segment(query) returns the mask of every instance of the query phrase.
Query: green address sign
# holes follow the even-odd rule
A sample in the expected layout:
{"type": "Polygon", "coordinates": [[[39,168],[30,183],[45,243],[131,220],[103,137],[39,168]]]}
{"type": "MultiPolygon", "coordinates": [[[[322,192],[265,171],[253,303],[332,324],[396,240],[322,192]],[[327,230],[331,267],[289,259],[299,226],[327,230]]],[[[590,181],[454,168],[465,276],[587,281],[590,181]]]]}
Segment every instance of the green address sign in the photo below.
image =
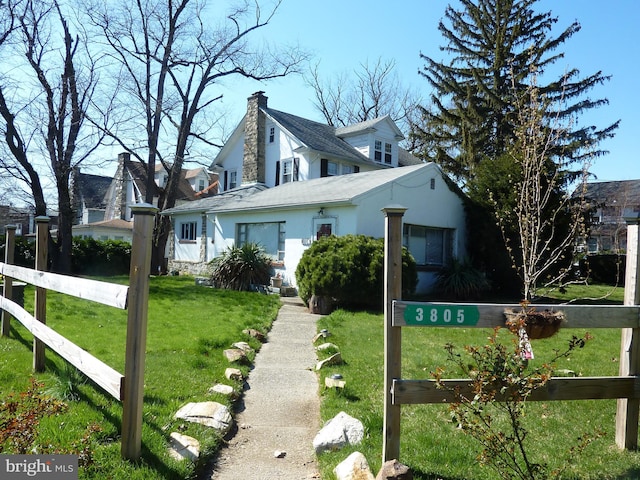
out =
{"type": "Polygon", "coordinates": [[[404,315],[404,320],[408,326],[476,326],[480,316],[477,306],[473,305],[445,305],[423,304],[410,304],[405,306],[404,315]]]}

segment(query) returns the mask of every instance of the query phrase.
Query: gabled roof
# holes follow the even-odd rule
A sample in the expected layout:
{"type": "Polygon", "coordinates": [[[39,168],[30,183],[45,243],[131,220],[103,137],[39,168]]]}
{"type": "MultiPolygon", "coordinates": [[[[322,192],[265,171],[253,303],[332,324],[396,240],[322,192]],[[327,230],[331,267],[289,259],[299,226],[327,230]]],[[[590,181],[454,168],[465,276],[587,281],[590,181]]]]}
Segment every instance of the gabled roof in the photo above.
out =
{"type": "MultiPolygon", "coordinates": [[[[141,198],[145,197],[146,188],[147,170],[146,165],[141,162],[133,160],[125,160],[125,168],[130,175],[136,187],[136,194],[139,194],[141,198]]],[[[195,193],[185,176],[185,170],[182,170],[178,190],[177,200],[193,200],[195,197],[195,193]]],[[[153,186],[154,190],[153,194],[154,198],[159,196],[159,188],[154,181],[153,186]]],[[[158,170],[156,164],[156,172],[158,170]]]]}
{"type": "Polygon", "coordinates": [[[226,213],[242,211],[284,208],[302,208],[311,205],[351,204],[361,196],[386,184],[397,180],[408,175],[413,175],[421,169],[432,168],[440,169],[433,163],[419,165],[372,171],[288,183],[267,189],[242,198],[232,198],[211,207],[209,211],[213,213],[226,213]]]}
{"type": "Polygon", "coordinates": [[[336,130],[334,127],[276,110],[267,108],[265,113],[275,122],[299,141],[310,149],[329,155],[347,159],[360,163],[371,163],[371,160],[341,138],[336,135],[336,130]]]}
{"type": "Polygon", "coordinates": [[[385,116],[379,117],[343,127],[337,128],[335,132],[335,135],[342,138],[347,136],[356,135],[368,131],[375,131],[380,128],[381,124],[386,123],[394,132],[397,140],[401,140],[405,138],[401,131],[391,119],[390,115],[383,115],[385,116]]]}
{"type": "Polygon", "coordinates": [[[77,192],[87,208],[105,208],[105,196],[110,186],[113,179],[110,177],[83,173],[79,173],[74,179],[76,192],[77,192]]]}
{"type": "MultiPolygon", "coordinates": [[[[640,180],[625,180],[621,181],[617,181],[597,182],[587,183],[586,187],[585,198],[587,202],[598,205],[610,205],[617,204],[621,206],[626,205],[630,207],[635,206],[640,206],[640,180]]],[[[575,192],[574,195],[579,194],[579,192],[575,192]]]]}

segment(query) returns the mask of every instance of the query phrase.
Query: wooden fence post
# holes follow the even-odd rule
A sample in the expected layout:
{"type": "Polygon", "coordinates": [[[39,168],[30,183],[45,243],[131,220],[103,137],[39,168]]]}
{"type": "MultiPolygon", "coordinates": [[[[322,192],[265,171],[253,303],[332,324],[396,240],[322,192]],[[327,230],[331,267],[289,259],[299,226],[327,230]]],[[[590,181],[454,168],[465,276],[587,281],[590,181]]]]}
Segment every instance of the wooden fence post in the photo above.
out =
{"type": "MultiPolygon", "coordinates": [[[[36,250],[35,269],[39,271],[47,271],[48,253],[49,217],[44,216],[40,216],[35,218],[36,224],[36,250]]],[[[36,287],[35,293],[34,314],[34,318],[46,325],[46,289],[41,287],[36,287]]],[[[34,336],[33,345],[33,370],[36,372],[42,372],[45,368],[45,344],[34,336]]]]}
{"type": "MultiPolygon", "coordinates": [[[[5,229],[6,230],[5,241],[5,264],[13,264],[14,260],[15,240],[15,235],[17,227],[13,225],[7,225],[5,229]]],[[[9,337],[11,316],[7,311],[2,310],[1,315],[1,336],[5,337],[9,337]]],[[[5,276],[3,280],[3,296],[8,299],[13,299],[13,279],[5,276]]]]}
{"type": "MultiPolygon", "coordinates": [[[[627,240],[624,305],[640,305],[640,280],[638,276],[640,269],[640,258],[639,254],[640,242],[639,227],[640,217],[625,218],[627,225],[627,240]]],[[[622,449],[636,450],[638,446],[638,427],[640,407],[640,399],[625,399],[617,400],[616,425],[616,444],[622,449]]],[[[640,328],[628,328],[622,330],[621,339],[621,349],[619,371],[620,376],[636,376],[640,374],[640,328]]]]}
{"type": "Polygon", "coordinates": [[[148,305],[149,283],[152,238],[155,216],[157,208],[149,204],[138,204],[131,207],[134,219],[130,272],[130,285],[128,297],[128,315],[125,360],[125,372],[122,397],[123,403],[122,435],[121,454],[123,458],[131,460],[138,460],[141,454],[144,376],[148,305]]]}
{"type": "Polygon", "coordinates": [[[383,462],[399,458],[400,442],[400,405],[393,405],[391,392],[393,380],[401,378],[401,327],[392,327],[393,300],[401,298],[402,290],[402,219],[406,208],[399,206],[389,206],[382,210],[385,216],[385,244],[384,283],[384,319],[385,323],[384,338],[384,415],[383,462]]]}

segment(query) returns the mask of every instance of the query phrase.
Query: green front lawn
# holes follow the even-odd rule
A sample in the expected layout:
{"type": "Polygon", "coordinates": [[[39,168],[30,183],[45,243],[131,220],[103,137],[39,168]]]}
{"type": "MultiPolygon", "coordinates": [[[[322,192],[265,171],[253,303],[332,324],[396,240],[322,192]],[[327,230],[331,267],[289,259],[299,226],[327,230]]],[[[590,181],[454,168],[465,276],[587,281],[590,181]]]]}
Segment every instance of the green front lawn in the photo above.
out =
{"type": "MultiPolygon", "coordinates": [[[[166,453],[170,432],[177,431],[199,439],[205,456],[218,448],[221,439],[210,429],[172,419],[174,414],[184,403],[214,400],[228,405],[228,399],[207,394],[208,389],[217,382],[232,384],[223,374],[229,364],[223,357],[222,351],[236,341],[248,341],[257,351],[259,343],[243,334],[242,329],[253,328],[266,333],[276,316],[280,303],[277,297],[253,293],[225,291],[196,286],[192,277],[159,277],[151,279],[149,304],[144,406],[142,460],[137,466],[120,458],[121,404],[78,375],[51,351],[47,351],[47,371],[35,377],[44,384],[45,393],[67,398],[68,409],[65,413],[45,418],[40,423],[35,444],[37,448],[68,448],[82,439],[89,425],[98,425],[100,430],[88,436],[95,462],[80,472],[80,477],[90,479],[183,479],[192,477],[198,468],[189,462],[176,462],[166,453]]],[[[121,373],[124,369],[125,343],[127,312],[52,292],[47,292],[47,324],[121,373]]],[[[10,338],[0,338],[0,401],[26,389],[32,372],[31,335],[14,319],[10,338]]],[[[25,297],[26,309],[32,311],[33,291],[28,287],[25,297]]],[[[126,282],[126,278],[107,280],[126,282]]]]}
{"type": "MultiPolygon", "coordinates": [[[[383,396],[383,315],[338,311],[318,321],[318,329],[327,328],[331,333],[330,341],[338,346],[345,363],[322,372],[320,383],[324,386],[324,376],[339,372],[347,382],[344,391],[322,389],[322,420],[326,421],[342,411],[361,420],[366,427],[366,436],[362,444],[338,452],[321,454],[319,458],[323,480],[334,479],[332,469],[353,451],[359,451],[365,455],[375,476],[382,462],[383,396]]],[[[547,463],[554,468],[573,461],[563,478],[582,479],[613,479],[640,478],[640,454],[619,450],[615,445],[615,400],[586,401],[528,403],[525,408],[531,451],[535,461],[547,463]],[[580,457],[569,454],[569,448],[578,444],[578,438],[602,429],[606,435],[588,446],[580,457]]],[[[406,405],[401,407],[400,461],[410,466],[418,480],[434,479],[498,479],[497,472],[478,463],[479,444],[456,427],[446,405],[406,405]]],[[[444,345],[450,342],[460,349],[466,345],[484,345],[490,332],[482,329],[460,328],[404,328],[402,332],[402,370],[404,379],[429,379],[438,365],[449,369],[449,378],[460,378],[447,363],[444,345]]],[[[605,376],[618,374],[620,346],[620,330],[596,329],[591,332],[594,338],[582,349],[556,364],[558,369],[569,369],[583,376],[605,376]]],[[[536,363],[551,358],[555,349],[563,349],[571,336],[586,333],[576,330],[561,330],[553,339],[533,341],[536,363]]],[[[613,293],[605,299],[594,303],[622,303],[622,290],[596,286],[592,288],[579,287],[562,294],[566,298],[601,297],[603,292],[613,293]]],[[[500,336],[509,341],[512,335],[504,330],[500,336]]]]}

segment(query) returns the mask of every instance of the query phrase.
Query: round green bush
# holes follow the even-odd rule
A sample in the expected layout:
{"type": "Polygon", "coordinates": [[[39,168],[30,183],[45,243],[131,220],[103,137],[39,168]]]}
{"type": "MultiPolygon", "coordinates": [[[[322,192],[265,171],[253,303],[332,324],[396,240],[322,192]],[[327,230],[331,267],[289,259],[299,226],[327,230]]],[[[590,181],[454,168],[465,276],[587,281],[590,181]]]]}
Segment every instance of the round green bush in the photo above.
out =
{"type": "MultiPolygon", "coordinates": [[[[299,295],[306,305],[313,295],[331,297],[337,307],[350,309],[369,308],[381,309],[384,301],[383,282],[384,256],[384,240],[362,235],[348,235],[340,237],[328,236],[314,242],[304,253],[295,272],[299,295]]],[[[407,249],[403,247],[402,260],[402,293],[404,297],[414,293],[418,281],[415,261],[407,249]]]]}

